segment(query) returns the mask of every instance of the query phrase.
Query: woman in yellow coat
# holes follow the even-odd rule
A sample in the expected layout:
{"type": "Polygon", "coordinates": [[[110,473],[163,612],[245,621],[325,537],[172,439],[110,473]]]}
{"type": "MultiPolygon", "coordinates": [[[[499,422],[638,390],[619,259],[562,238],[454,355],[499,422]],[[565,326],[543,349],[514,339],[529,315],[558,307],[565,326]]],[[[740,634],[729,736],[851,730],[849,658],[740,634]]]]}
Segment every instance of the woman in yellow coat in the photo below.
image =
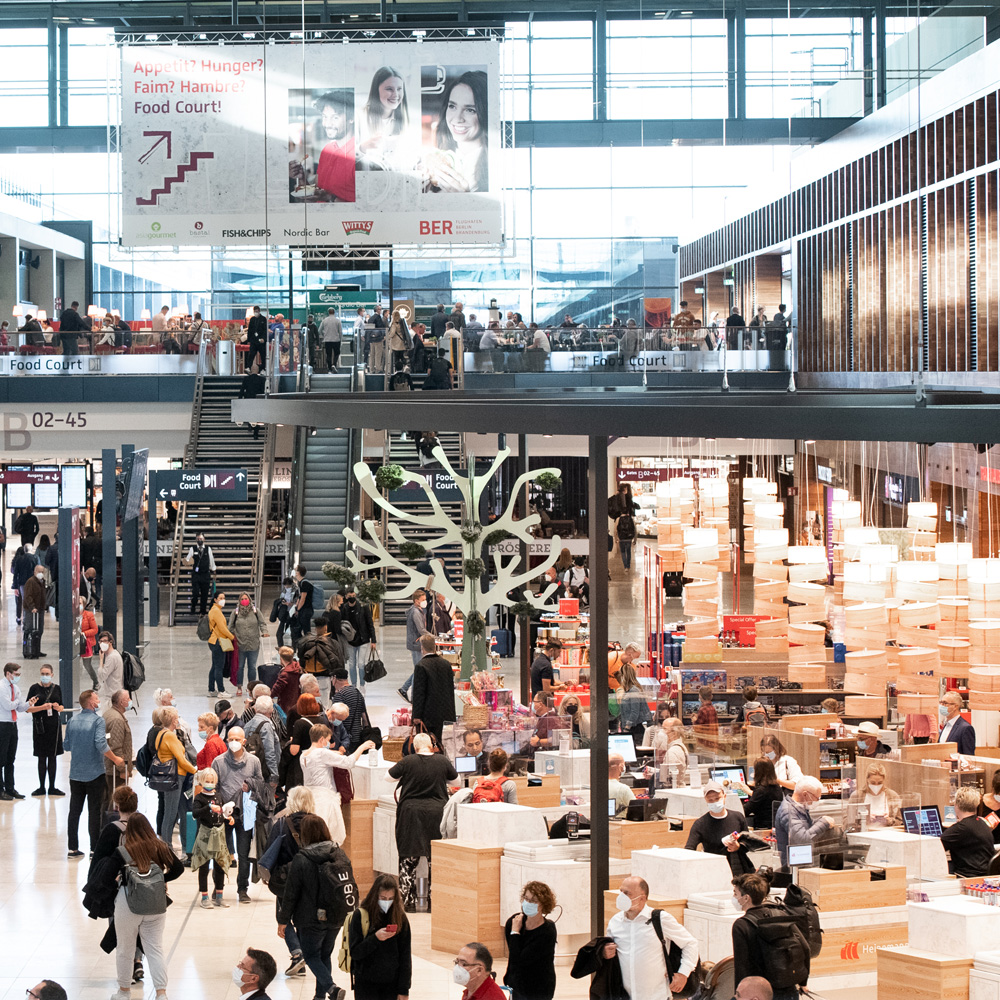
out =
{"type": "Polygon", "coordinates": [[[226,597],[223,591],[216,595],[208,615],[211,632],[208,642],[211,652],[211,665],[209,677],[209,696],[215,696],[217,686],[219,696],[224,695],[224,672],[227,655],[233,648],[233,633],[228,629],[225,613],[226,597]]]}

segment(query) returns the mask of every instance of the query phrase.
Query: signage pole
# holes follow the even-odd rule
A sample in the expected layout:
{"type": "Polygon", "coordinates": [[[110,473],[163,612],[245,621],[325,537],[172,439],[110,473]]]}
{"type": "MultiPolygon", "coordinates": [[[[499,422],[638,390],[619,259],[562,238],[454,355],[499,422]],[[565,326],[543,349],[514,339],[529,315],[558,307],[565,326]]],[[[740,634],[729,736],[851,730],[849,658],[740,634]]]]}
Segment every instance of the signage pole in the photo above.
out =
{"type": "Polygon", "coordinates": [[[118,630],[117,626],[118,610],[118,582],[116,534],[117,528],[116,482],[117,464],[116,453],[114,449],[102,449],[102,518],[101,533],[102,555],[102,628],[112,634],[118,645],[118,630]]]}
{"type": "Polygon", "coordinates": [[[59,565],[64,567],[62,585],[58,586],[57,607],[58,612],[59,682],[62,692],[64,705],[71,706],[74,700],[74,668],[79,649],[80,620],[78,599],[80,575],[79,507],[61,507],[58,511],[58,549],[59,565]]]}
{"type": "Polygon", "coordinates": [[[156,484],[157,476],[156,471],[149,471],[148,476],[148,489],[147,493],[148,511],[148,548],[147,569],[149,585],[149,624],[151,628],[159,625],[158,557],[157,546],[158,537],[156,484]]]}
{"type": "MultiPolygon", "coordinates": [[[[520,623],[520,695],[521,704],[530,705],[530,671],[532,659],[531,638],[531,622],[528,618],[520,623]]],[[[518,437],[519,469],[520,474],[526,474],[529,470],[528,436],[521,433],[518,437]]],[[[528,571],[530,558],[528,543],[522,539],[519,544],[520,566],[522,572],[528,571]]],[[[525,518],[529,513],[530,483],[526,483],[520,499],[521,504],[520,517],[525,518]]]]}
{"type": "MultiPolygon", "coordinates": [[[[121,573],[122,577],[122,638],[121,647],[133,653],[137,651],[139,637],[140,585],[138,535],[139,518],[127,518],[123,513],[121,529],[122,547],[121,573]]],[[[124,463],[136,450],[133,445],[122,445],[122,458],[124,463]]]]}

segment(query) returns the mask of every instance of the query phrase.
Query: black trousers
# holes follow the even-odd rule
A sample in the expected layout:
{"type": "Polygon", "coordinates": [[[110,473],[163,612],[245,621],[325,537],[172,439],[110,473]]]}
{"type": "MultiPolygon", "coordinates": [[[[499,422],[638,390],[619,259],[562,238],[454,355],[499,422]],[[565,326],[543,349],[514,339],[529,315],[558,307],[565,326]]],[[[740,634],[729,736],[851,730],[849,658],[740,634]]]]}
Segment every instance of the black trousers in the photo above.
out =
{"type": "Polygon", "coordinates": [[[255,358],[259,360],[261,370],[266,366],[265,347],[265,342],[251,340],[249,343],[249,351],[244,364],[244,370],[248,372],[253,365],[255,358]]]}
{"type": "Polygon", "coordinates": [[[14,765],[18,741],[17,725],[13,722],[0,722],[0,782],[5,793],[9,794],[14,791],[14,765]]]}
{"type": "Polygon", "coordinates": [[[85,800],[88,808],[88,831],[91,851],[95,849],[100,835],[103,803],[106,789],[106,781],[103,773],[90,781],[80,781],[70,778],[70,805],[67,829],[69,850],[78,850],[78,827],[85,800]]]}
{"type": "Polygon", "coordinates": [[[206,577],[192,576],[192,585],[191,614],[196,613],[197,605],[200,599],[200,614],[205,615],[208,609],[208,604],[209,592],[211,580],[206,577]]]}
{"type": "Polygon", "coordinates": [[[326,365],[328,372],[338,366],[341,350],[341,342],[324,342],[324,348],[326,359],[326,365]]]}

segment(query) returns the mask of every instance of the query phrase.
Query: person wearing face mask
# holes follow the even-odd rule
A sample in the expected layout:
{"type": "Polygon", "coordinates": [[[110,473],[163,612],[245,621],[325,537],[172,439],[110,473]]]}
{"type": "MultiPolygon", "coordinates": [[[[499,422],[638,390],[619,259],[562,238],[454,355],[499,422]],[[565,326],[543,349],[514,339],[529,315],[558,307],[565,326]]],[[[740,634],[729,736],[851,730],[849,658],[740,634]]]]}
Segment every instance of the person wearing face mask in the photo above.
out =
{"type": "Polygon", "coordinates": [[[110,699],[113,694],[124,687],[124,665],[120,653],[116,650],[114,638],[110,632],[102,631],[98,637],[100,656],[97,673],[98,677],[98,685],[96,689],[103,697],[110,699]]]}
{"type": "Polygon", "coordinates": [[[976,733],[974,727],[960,715],[964,703],[961,695],[956,691],[948,691],[939,701],[939,715],[942,726],[938,739],[938,743],[953,742],[957,744],[957,753],[965,755],[974,755],[976,748],[976,733]]]}
{"type": "Polygon", "coordinates": [[[665,764],[665,781],[676,782],[677,787],[687,784],[687,769],[688,753],[682,720],[676,717],[670,717],[663,720],[660,730],[653,737],[652,744],[656,766],[664,773],[665,764]]]}
{"type": "Polygon", "coordinates": [[[629,997],[644,1000],[669,1000],[670,995],[681,991],[698,962],[698,942],[678,921],[665,911],[652,909],[647,902],[649,888],[644,879],[630,875],[622,881],[616,901],[617,912],[608,923],[607,934],[613,942],[604,946],[604,959],[609,960],[617,955],[626,992],[629,997]],[[682,950],[677,970],[667,968],[665,958],[674,943],[682,950]],[[657,924],[662,935],[656,933],[657,924]]]}
{"type": "Polygon", "coordinates": [[[739,835],[748,831],[745,815],[726,808],[726,791],[719,783],[712,781],[704,785],[703,796],[709,810],[693,822],[685,846],[686,850],[697,850],[699,845],[704,852],[725,856],[734,875],[752,872],[756,869],[748,857],[746,848],[739,843],[739,835]]]}
{"type": "Polygon", "coordinates": [[[879,728],[874,722],[866,721],[858,725],[855,730],[857,741],[857,756],[862,756],[868,758],[883,758],[888,756],[891,751],[890,747],[880,742],[878,738],[879,734],[879,728]]]}
{"type": "Polygon", "coordinates": [[[112,696],[109,707],[103,715],[109,747],[125,762],[123,767],[118,768],[109,760],[105,760],[105,805],[112,799],[116,787],[128,781],[131,776],[133,761],[133,742],[131,729],[126,714],[131,706],[131,697],[127,689],[120,689],[112,696]]]}
{"type": "Polygon", "coordinates": [[[92,664],[93,656],[97,646],[98,625],[93,611],[86,604],[86,598],[81,596],[79,600],[80,610],[80,631],[82,639],[82,645],[81,659],[94,687],[99,687],[98,676],[92,664]]]}
{"type": "Polygon", "coordinates": [[[365,662],[369,655],[377,651],[377,637],[370,605],[360,602],[354,589],[349,587],[346,592],[345,599],[340,609],[342,619],[353,627],[355,633],[353,638],[343,643],[347,668],[349,672],[351,683],[363,692],[365,683],[365,662]]]}
{"type": "Polygon", "coordinates": [[[505,935],[508,952],[508,960],[503,982],[512,990],[512,1000],[552,1000],[557,985],[554,963],[557,935],[555,923],[546,917],[556,908],[556,898],[550,887],[543,882],[531,881],[522,888],[520,912],[508,918],[505,924],[505,935]]]}
{"type": "Polygon", "coordinates": [[[217,570],[213,554],[210,546],[206,545],[204,535],[199,532],[197,536],[195,545],[190,547],[184,561],[191,569],[191,598],[190,613],[203,615],[207,613],[209,592],[212,574],[217,570]]]}
{"type": "Polygon", "coordinates": [[[626,766],[623,756],[618,753],[610,753],[608,757],[609,772],[608,791],[608,799],[615,799],[616,804],[615,819],[624,817],[629,803],[635,799],[633,790],[619,780],[626,770],[626,766]]]}
{"type": "Polygon", "coordinates": [[[879,827],[894,826],[900,824],[901,796],[886,785],[886,767],[877,761],[866,765],[863,772],[859,774],[859,787],[849,798],[845,824],[848,829],[857,829],[858,806],[863,805],[867,807],[867,827],[879,827]]]}
{"type": "Polygon", "coordinates": [[[248,892],[250,865],[249,853],[253,836],[253,829],[244,829],[242,818],[243,793],[250,790],[249,782],[253,780],[263,781],[261,764],[257,758],[245,750],[245,734],[242,728],[235,726],[228,732],[227,751],[214,759],[212,766],[218,777],[216,792],[218,798],[224,805],[233,804],[233,824],[226,826],[227,847],[232,855],[235,838],[235,852],[238,860],[237,879],[238,898],[242,904],[251,902],[248,892]]]}
{"type": "Polygon", "coordinates": [[[84,856],[78,845],[78,833],[79,821],[85,801],[88,808],[88,827],[91,851],[96,847],[101,829],[101,817],[106,787],[104,760],[108,759],[117,767],[124,767],[124,760],[115,753],[108,744],[104,719],[98,713],[100,702],[97,692],[87,689],[80,694],[79,701],[82,711],[72,717],[66,726],[63,746],[70,754],[70,805],[67,829],[69,859],[78,859],[84,856]]]}
{"type": "Polygon", "coordinates": [[[582,703],[576,694],[567,694],[561,699],[558,710],[560,715],[569,717],[573,736],[582,743],[583,747],[588,746],[591,734],[590,725],[590,714],[583,710],[582,703]]]}
{"type": "Polygon", "coordinates": [[[496,982],[492,970],[493,958],[486,946],[478,942],[471,942],[460,949],[453,966],[453,981],[464,989],[461,1000],[505,1000],[505,994],[496,982]]]}
{"type": "MultiPolygon", "coordinates": [[[[217,795],[218,775],[211,767],[198,771],[195,781],[200,790],[191,802],[191,813],[198,825],[191,858],[191,867],[198,872],[199,890],[201,894],[201,907],[207,909],[228,907],[223,898],[223,889],[225,878],[231,862],[231,856],[226,842],[225,827],[227,819],[223,814],[223,803],[217,795]],[[213,869],[214,896],[210,901],[208,891],[208,868],[211,861],[213,869]]],[[[227,821],[232,824],[232,816],[227,821]]]]}
{"type": "Polygon", "coordinates": [[[217,715],[213,711],[200,714],[197,719],[199,740],[204,740],[204,743],[198,751],[196,757],[196,761],[198,768],[203,770],[211,767],[215,758],[225,753],[227,748],[225,742],[218,732],[220,721],[217,715]]]}
{"type": "Polygon", "coordinates": [[[781,787],[790,791],[795,789],[797,783],[803,776],[801,769],[794,757],[788,754],[778,737],[774,735],[767,735],[760,740],[760,755],[773,763],[778,783],[781,787]]]}
{"type": "Polygon", "coordinates": [[[23,607],[24,630],[23,635],[23,654],[25,659],[33,659],[45,655],[40,647],[47,607],[47,603],[44,567],[39,565],[34,568],[31,578],[24,584],[23,607]]]}
{"type": "Polygon", "coordinates": [[[768,912],[763,907],[770,891],[767,881],[759,875],[749,874],[733,878],[734,893],[732,900],[733,907],[743,915],[734,922],[732,929],[734,972],[734,981],[740,984],[736,998],[765,996],[779,1000],[793,1000],[799,996],[798,987],[774,988],[769,980],[770,964],[768,959],[770,946],[763,940],[758,929],[757,916],[768,912]],[[746,984],[751,983],[758,989],[754,993],[746,984]]]}
{"type": "MultiPolygon", "coordinates": [[[[420,645],[420,638],[430,634],[426,626],[426,616],[427,598],[425,590],[417,590],[412,597],[413,602],[406,616],[406,648],[411,652],[412,662],[414,668],[424,655],[420,645]]],[[[405,700],[410,701],[410,690],[413,684],[414,677],[413,672],[397,691],[405,700]]]]}
{"type": "Polygon", "coordinates": [[[796,783],[792,796],[786,797],[776,813],[774,830],[777,848],[782,866],[788,865],[788,846],[812,845],[836,825],[829,816],[822,816],[814,820],[810,813],[810,808],[818,803],[825,790],[819,779],[811,776],[805,776],[796,783]]]}
{"type": "Polygon", "coordinates": [[[242,592],[239,598],[237,607],[229,617],[228,626],[235,639],[238,649],[237,686],[236,696],[241,696],[245,666],[247,674],[248,686],[252,686],[257,680],[256,666],[261,644],[261,639],[268,636],[267,624],[262,614],[253,604],[249,592],[242,592]]]}
{"type": "Polygon", "coordinates": [[[294,579],[298,588],[298,596],[295,605],[290,609],[289,618],[293,646],[298,646],[304,634],[308,634],[313,623],[315,591],[314,585],[306,579],[307,569],[303,564],[298,564],[295,569],[294,579]]]}
{"type": "MultiPolygon", "coordinates": [[[[227,656],[232,650],[234,636],[228,627],[225,616],[226,596],[224,592],[220,592],[216,596],[208,615],[211,631],[208,641],[211,653],[211,662],[208,686],[209,697],[214,697],[216,686],[220,695],[225,694],[224,681],[227,656]]],[[[238,689],[237,695],[242,694],[242,689],[238,689]]]]}
{"type": "Polygon", "coordinates": [[[55,786],[57,757],[63,753],[62,728],[59,714],[63,709],[61,688],[55,682],[52,664],[43,664],[40,670],[39,681],[29,688],[28,697],[35,702],[26,710],[32,715],[32,736],[33,754],[37,759],[39,786],[31,795],[40,796],[46,795],[46,774],[50,795],[59,796],[66,794],[55,786]]]}
{"type": "Polygon", "coordinates": [[[355,1000],[397,1000],[409,996],[412,975],[411,932],[397,880],[393,875],[382,874],[377,877],[358,910],[352,915],[347,928],[355,1000]]]}
{"type": "Polygon", "coordinates": [[[274,958],[268,952],[248,947],[245,957],[234,967],[232,977],[235,984],[239,989],[242,1000],[270,1000],[266,990],[277,974],[277,966],[274,958]]]}

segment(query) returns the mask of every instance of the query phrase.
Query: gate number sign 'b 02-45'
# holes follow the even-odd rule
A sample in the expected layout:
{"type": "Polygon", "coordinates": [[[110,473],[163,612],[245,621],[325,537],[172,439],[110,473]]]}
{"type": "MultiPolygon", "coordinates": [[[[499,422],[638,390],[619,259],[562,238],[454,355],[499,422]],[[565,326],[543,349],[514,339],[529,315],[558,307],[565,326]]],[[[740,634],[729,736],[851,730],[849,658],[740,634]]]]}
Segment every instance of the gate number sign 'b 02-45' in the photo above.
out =
{"type": "Polygon", "coordinates": [[[161,501],[188,502],[247,502],[247,470],[242,468],[192,470],[165,470],[156,472],[156,498],[161,501]]]}

